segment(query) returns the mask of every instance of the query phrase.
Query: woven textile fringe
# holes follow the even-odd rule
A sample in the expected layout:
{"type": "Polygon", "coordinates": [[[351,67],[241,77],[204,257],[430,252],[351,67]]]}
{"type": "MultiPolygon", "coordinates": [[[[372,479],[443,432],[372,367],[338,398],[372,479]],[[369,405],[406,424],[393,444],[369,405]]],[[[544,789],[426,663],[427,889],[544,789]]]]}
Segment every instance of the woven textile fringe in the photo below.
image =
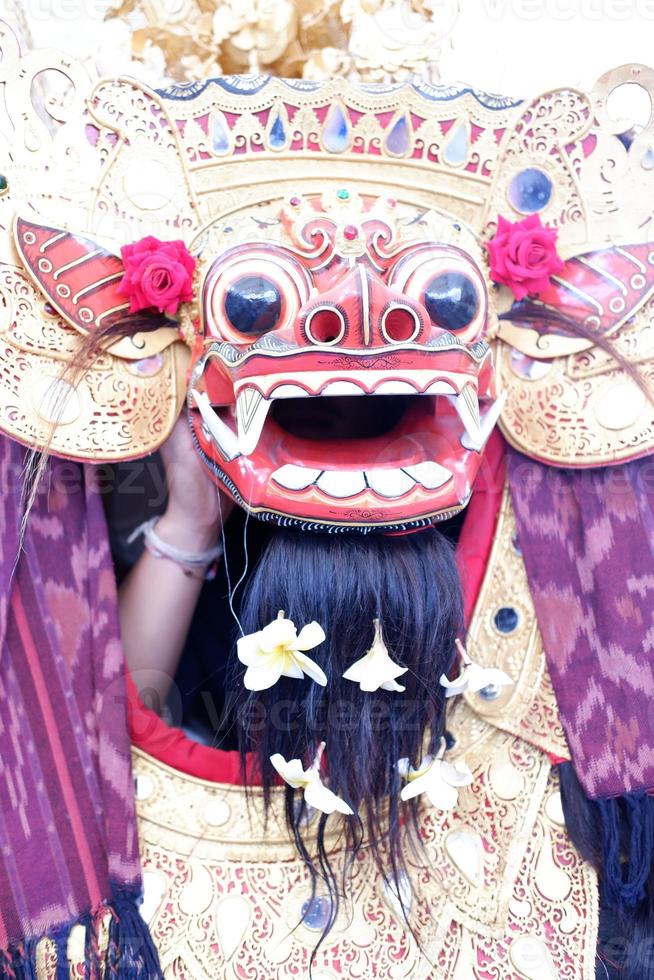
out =
{"type": "Polygon", "coordinates": [[[603,860],[602,891],[603,902],[610,908],[623,912],[635,908],[646,898],[647,881],[654,863],[654,799],[641,792],[598,802],[601,824],[603,860]]]}
{"type": "Polygon", "coordinates": [[[53,949],[56,953],[56,980],[70,980],[71,966],[68,959],[68,945],[72,930],[77,926],[84,927],[84,980],[163,980],[157,952],[145,922],[138,911],[138,895],[117,889],[112,900],[92,915],[84,915],[50,935],[27,939],[0,952],[0,980],[37,980],[37,960],[41,960],[45,954],[39,943],[49,940],[51,944],[48,956],[53,949]]]}

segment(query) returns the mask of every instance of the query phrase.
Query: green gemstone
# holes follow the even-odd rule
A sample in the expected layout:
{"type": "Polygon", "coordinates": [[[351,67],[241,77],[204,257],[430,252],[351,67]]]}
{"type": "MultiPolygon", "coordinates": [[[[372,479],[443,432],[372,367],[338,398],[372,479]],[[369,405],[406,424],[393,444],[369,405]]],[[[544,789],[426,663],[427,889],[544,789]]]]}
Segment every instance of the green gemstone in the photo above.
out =
{"type": "Polygon", "coordinates": [[[8,187],[8,183],[7,179],[4,175],[0,175],[0,192],[7,190],[8,187]]]}
{"type": "Polygon", "coordinates": [[[345,189],[339,189],[336,195],[339,200],[348,200],[350,196],[350,192],[345,189]]]}

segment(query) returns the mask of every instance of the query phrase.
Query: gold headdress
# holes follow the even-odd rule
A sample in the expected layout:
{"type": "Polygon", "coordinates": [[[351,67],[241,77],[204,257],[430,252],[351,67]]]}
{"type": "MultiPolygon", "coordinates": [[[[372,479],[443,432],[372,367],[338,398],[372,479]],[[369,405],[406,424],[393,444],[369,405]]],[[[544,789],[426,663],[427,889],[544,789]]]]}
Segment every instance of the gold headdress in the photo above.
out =
{"type": "MultiPolygon", "coordinates": [[[[650,358],[654,257],[652,228],[654,113],[641,133],[627,132],[607,114],[608,95],[618,86],[633,81],[653,95],[654,71],[633,65],[607,73],[590,94],[563,88],[526,102],[424,82],[371,86],[339,80],[318,83],[261,77],[227,77],[154,91],[128,77],[92,82],[78,63],[50,52],[20,53],[12,32],[2,28],[2,82],[14,135],[2,166],[0,295],[3,307],[0,425],[11,436],[77,458],[125,458],[149,452],[166,439],[185,396],[189,348],[199,343],[199,309],[191,303],[183,308],[180,332],[173,325],[112,343],[72,389],[65,375],[83,336],[108,310],[91,311],[87,326],[60,298],[72,269],[81,268],[90,254],[117,255],[121,246],[147,235],[180,239],[205,258],[228,246],[229,235],[246,223],[266,242],[278,236],[278,209],[289,195],[317,193],[346,184],[354,192],[393,196],[402,222],[424,209],[460,218],[479,239],[493,239],[499,216],[514,222],[536,213],[544,225],[558,230],[557,250],[566,263],[553,294],[535,305],[581,320],[588,337],[534,326],[534,305],[509,304],[506,289],[492,301],[503,314],[498,332],[497,355],[506,400],[500,425],[514,445],[549,462],[587,465],[650,452],[654,440],[648,404],[639,388],[591,335],[598,328],[635,367],[650,358]],[[52,69],[70,80],[71,92],[64,105],[39,100],[33,79],[52,69]],[[70,268],[50,267],[47,253],[69,231],[80,248],[70,268]],[[39,228],[41,256],[27,258],[30,239],[15,239],[16,217],[39,228]]],[[[79,288],[95,300],[100,281],[91,279],[79,288]]]]}

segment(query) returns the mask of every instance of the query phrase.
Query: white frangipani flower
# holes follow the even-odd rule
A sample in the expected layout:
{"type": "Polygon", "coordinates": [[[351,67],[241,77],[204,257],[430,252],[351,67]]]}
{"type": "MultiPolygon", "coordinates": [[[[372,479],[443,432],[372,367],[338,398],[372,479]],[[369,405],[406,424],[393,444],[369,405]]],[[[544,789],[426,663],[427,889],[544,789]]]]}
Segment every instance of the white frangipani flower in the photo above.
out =
{"type": "Polygon", "coordinates": [[[458,677],[450,681],[445,674],[441,675],[440,683],[446,690],[446,698],[453,697],[467,691],[474,693],[479,692],[484,688],[493,685],[500,687],[514,684],[513,680],[503,671],[498,668],[484,667],[473,662],[468,656],[466,650],[461,641],[457,639],[455,643],[463,664],[462,670],[458,677]]]}
{"type": "Polygon", "coordinates": [[[344,672],[343,678],[359,684],[361,690],[365,692],[374,692],[380,688],[390,691],[402,692],[407,689],[396,682],[396,678],[406,673],[409,668],[402,668],[392,660],[383,639],[379,619],[374,619],[374,638],[372,646],[364,656],[357,661],[344,672]]]}
{"type": "Polygon", "coordinates": [[[304,770],[300,759],[285,760],[281,754],[277,753],[270,756],[270,762],[284,781],[293,788],[299,788],[303,790],[305,803],[309,806],[326,814],[330,814],[337,811],[347,815],[353,815],[353,811],[348,804],[324,785],[320,776],[320,766],[325,745],[322,741],[312,765],[309,769],[304,770]]]}
{"type": "Polygon", "coordinates": [[[400,759],[397,765],[399,774],[408,781],[401,792],[401,800],[406,801],[424,792],[433,806],[440,810],[450,810],[456,806],[458,799],[458,788],[472,784],[473,774],[464,762],[452,764],[444,761],[446,742],[442,737],[437,757],[425,756],[417,770],[411,767],[408,759],[400,759]]]}
{"type": "Polygon", "coordinates": [[[241,637],[237,642],[237,657],[247,668],[244,677],[244,686],[250,691],[259,691],[272,687],[282,676],[301,679],[306,675],[322,686],[327,685],[327,677],[317,663],[303,653],[321,644],[325,639],[325,634],[318,622],[311,622],[302,629],[298,635],[294,623],[284,617],[284,612],[280,610],[277,619],[258,632],[241,637]]]}

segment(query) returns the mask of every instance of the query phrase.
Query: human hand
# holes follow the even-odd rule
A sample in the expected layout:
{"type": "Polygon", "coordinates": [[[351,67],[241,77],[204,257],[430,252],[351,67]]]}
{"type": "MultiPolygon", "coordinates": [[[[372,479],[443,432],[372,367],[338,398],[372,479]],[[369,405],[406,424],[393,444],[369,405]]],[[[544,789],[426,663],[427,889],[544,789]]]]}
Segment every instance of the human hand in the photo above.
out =
{"type": "Polygon", "coordinates": [[[157,532],[166,542],[188,551],[203,551],[216,545],[221,528],[234,507],[233,501],[224,494],[212,480],[194,445],[187,419],[184,412],[177,421],[171,435],[161,448],[161,455],[165,470],[169,494],[166,512],[158,521],[157,532]]]}

